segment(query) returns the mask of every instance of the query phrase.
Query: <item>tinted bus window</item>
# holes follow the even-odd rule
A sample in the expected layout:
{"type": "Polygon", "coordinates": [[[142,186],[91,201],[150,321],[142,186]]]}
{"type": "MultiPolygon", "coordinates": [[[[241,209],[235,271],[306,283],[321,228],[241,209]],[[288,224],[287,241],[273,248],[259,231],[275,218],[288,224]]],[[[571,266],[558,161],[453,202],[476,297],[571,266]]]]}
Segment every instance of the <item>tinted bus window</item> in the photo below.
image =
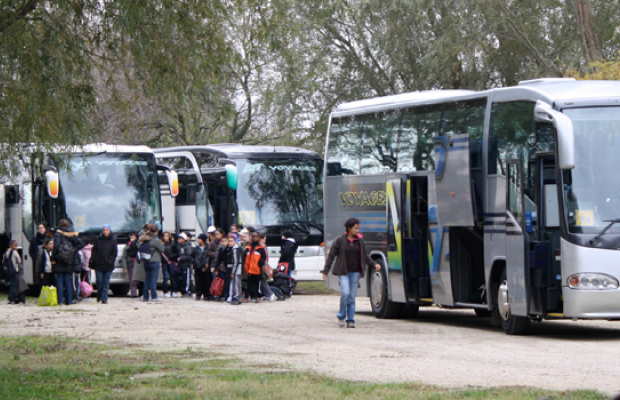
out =
{"type": "Polygon", "coordinates": [[[398,145],[397,159],[398,171],[407,171],[434,170],[434,137],[438,135],[439,131],[439,123],[441,115],[441,109],[438,107],[417,107],[419,108],[410,109],[405,112],[402,119],[402,125],[398,145]]]}
{"type": "Polygon", "coordinates": [[[400,117],[398,113],[393,112],[391,113],[379,113],[368,116],[364,121],[362,133],[362,147],[361,170],[361,174],[376,174],[388,172],[393,172],[397,170],[396,157],[398,133],[398,128],[400,117]]]}
{"type": "Polygon", "coordinates": [[[334,172],[340,175],[358,175],[360,171],[361,143],[361,121],[354,119],[335,119],[332,121],[329,139],[328,163],[333,165],[329,168],[329,172],[334,172]]]}

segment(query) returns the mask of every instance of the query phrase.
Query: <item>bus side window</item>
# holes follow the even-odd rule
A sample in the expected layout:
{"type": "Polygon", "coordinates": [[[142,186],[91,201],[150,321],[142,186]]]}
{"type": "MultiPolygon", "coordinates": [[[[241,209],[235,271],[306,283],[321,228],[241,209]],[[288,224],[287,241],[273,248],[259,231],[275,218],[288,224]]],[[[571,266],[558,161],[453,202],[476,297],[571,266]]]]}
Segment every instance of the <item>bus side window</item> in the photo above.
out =
{"type": "Polygon", "coordinates": [[[367,116],[364,120],[362,138],[361,170],[362,174],[377,174],[396,171],[396,146],[398,127],[400,116],[396,111],[388,114],[384,113],[377,113],[367,116]]]}
{"type": "MultiPolygon", "coordinates": [[[[342,174],[347,175],[358,175],[360,171],[361,145],[361,121],[353,118],[332,119],[329,141],[328,163],[339,163],[342,174]]],[[[332,169],[327,172],[335,171],[338,169],[332,169]]]]}
{"type": "Polygon", "coordinates": [[[398,142],[397,163],[397,171],[415,171],[434,170],[434,137],[438,135],[439,131],[439,126],[437,122],[440,118],[441,114],[441,109],[436,106],[426,106],[406,110],[402,119],[401,129],[398,142]]]}

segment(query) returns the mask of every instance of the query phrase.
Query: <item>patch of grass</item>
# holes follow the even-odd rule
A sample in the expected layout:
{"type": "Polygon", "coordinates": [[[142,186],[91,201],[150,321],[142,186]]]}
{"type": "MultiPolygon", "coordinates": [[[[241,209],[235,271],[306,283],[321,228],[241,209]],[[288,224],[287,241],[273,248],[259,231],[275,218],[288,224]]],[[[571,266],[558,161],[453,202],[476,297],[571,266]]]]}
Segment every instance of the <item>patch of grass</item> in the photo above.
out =
{"type": "Polygon", "coordinates": [[[327,287],[326,281],[307,281],[305,282],[298,282],[294,294],[307,295],[339,295],[339,293],[327,287]]]}
{"type": "Polygon", "coordinates": [[[509,400],[540,399],[567,399],[571,400],[606,399],[604,395],[591,391],[554,392],[523,388],[467,389],[453,390],[418,384],[374,384],[343,381],[308,373],[291,372],[286,366],[272,365],[243,365],[237,360],[226,358],[194,348],[173,352],[155,352],[136,346],[110,346],[57,337],[30,337],[8,338],[0,338],[0,351],[4,356],[0,358],[0,399],[24,399],[28,398],[47,399],[71,398],[90,399],[184,399],[188,398],[233,399],[370,399],[505,399],[509,400]]]}

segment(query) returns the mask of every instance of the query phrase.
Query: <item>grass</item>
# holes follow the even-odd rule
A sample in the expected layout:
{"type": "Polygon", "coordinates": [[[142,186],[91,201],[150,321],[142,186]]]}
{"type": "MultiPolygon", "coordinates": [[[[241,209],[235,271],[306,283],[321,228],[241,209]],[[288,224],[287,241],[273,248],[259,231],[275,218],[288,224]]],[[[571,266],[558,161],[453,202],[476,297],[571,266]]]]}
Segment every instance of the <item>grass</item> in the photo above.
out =
{"type": "Polygon", "coordinates": [[[294,294],[307,295],[338,295],[340,293],[328,288],[325,281],[306,281],[304,282],[298,282],[294,294]]]}
{"type": "Polygon", "coordinates": [[[102,399],[280,399],[421,399],[425,400],[446,399],[507,399],[511,400],[532,399],[608,399],[605,395],[592,391],[553,392],[520,388],[473,389],[444,389],[427,385],[411,384],[374,384],[343,381],[308,373],[297,373],[279,365],[244,365],[237,360],[190,348],[177,352],[158,352],[135,346],[105,345],[64,338],[36,337],[0,337],[0,399],[59,399],[63,398],[102,399]]]}

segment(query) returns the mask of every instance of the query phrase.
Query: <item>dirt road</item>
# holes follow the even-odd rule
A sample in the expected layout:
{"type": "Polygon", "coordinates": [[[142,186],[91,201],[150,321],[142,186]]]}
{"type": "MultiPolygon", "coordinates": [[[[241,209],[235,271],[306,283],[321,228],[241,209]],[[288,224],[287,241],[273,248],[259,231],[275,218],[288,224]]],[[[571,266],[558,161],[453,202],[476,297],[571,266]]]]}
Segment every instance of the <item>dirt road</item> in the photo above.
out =
{"type": "Polygon", "coordinates": [[[372,316],[367,299],[358,299],[357,329],[337,328],[335,315],[338,297],[298,295],[287,301],[236,306],[185,299],[165,299],[164,304],[144,303],[128,298],[110,298],[109,305],[99,305],[93,300],[69,307],[0,306],[0,335],[62,335],[106,342],[128,342],[160,348],[176,348],[199,347],[273,365],[313,371],[330,376],[358,381],[393,382],[414,381],[445,386],[508,386],[519,385],[561,390],[570,389],[594,389],[609,393],[620,393],[620,322],[577,322],[565,321],[534,323],[531,335],[526,337],[509,336],[490,326],[489,320],[476,318],[472,311],[448,311],[433,307],[423,310],[416,320],[378,320],[372,316]]]}

